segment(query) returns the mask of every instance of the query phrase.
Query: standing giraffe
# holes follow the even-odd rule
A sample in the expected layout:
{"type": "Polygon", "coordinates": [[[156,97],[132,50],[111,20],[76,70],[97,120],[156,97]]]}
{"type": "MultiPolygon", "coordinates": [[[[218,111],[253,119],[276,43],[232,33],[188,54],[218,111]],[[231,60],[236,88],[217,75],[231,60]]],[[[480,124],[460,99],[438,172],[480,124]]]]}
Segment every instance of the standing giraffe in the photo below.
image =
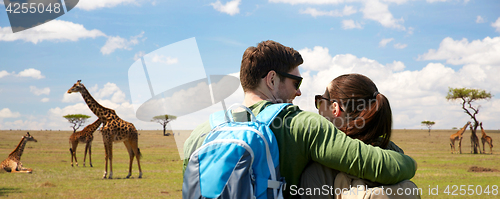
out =
{"type": "Polygon", "coordinates": [[[142,178],[142,172],[140,162],[141,153],[138,147],[138,134],[134,125],[119,118],[114,110],[104,107],[97,102],[90,94],[79,79],[67,92],[69,93],[80,92],[86,103],[92,112],[103,121],[103,126],[100,133],[102,133],[105,151],[105,169],[103,178],[106,178],[108,167],[108,163],[109,161],[110,172],[108,178],[111,179],[113,174],[112,169],[112,152],[113,142],[123,142],[125,145],[129,154],[130,159],[129,166],[129,172],[126,178],[131,177],[133,158],[136,157],[139,171],[139,178],[142,178]]]}
{"type": "MultiPolygon", "coordinates": [[[[478,149],[480,153],[480,151],[479,140],[473,128],[473,125],[470,125],[471,135],[471,154],[476,153],[477,153],[478,149]]],[[[476,127],[477,130],[477,123],[475,123],[476,127]]]]}
{"type": "Polygon", "coordinates": [[[480,125],[482,133],[482,137],[481,139],[483,146],[483,153],[485,153],[485,143],[487,142],[490,147],[490,152],[492,155],[492,146],[493,148],[492,142],[492,138],[490,136],[486,135],[486,134],[483,128],[482,123],[481,121],[480,125]]]}
{"type": "Polygon", "coordinates": [[[32,141],[37,142],[37,140],[30,135],[28,131],[25,136],[23,136],[20,142],[14,150],[9,155],[5,160],[1,162],[0,166],[2,171],[3,170],[13,173],[32,173],[32,169],[22,167],[22,163],[20,161],[22,155],[26,144],[28,141],[32,141]]]}
{"type": "Polygon", "coordinates": [[[463,134],[465,131],[468,125],[470,125],[471,122],[469,120],[459,131],[454,134],[453,133],[450,137],[451,144],[450,142],[451,150],[452,155],[455,150],[456,152],[455,145],[455,141],[458,141],[460,154],[462,153],[461,148],[461,144],[463,136],[463,134]]]}
{"type": "Polygon", "coordinates": [[[98,118],[95,122],[87,126],[82,130],[74,133],[70,136],[69,141],[71,145],[70,151],[71,155],[71,166],[73,166],[73,158],[75,161],[78,167],[78,163],[76,155],[76,150],[79,143],[86,143],[85,149],[83,166],[85,166],[85,162],[87,153],[88,150],[89,154],[89,158],[90,166],[93,167],[91,157],[91,148],[92,142],[94,137],[93,134],[98,128],[101,124],[102,123],[101,119],[98,118]]]}

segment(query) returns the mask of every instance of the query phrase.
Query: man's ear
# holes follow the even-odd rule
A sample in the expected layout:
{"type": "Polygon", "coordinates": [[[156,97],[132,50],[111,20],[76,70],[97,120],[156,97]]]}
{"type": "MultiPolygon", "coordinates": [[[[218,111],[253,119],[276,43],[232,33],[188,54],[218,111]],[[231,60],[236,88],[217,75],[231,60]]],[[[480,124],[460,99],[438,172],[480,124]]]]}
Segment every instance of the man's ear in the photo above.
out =
{"type": "Polygon", "coordinates": [[[271,70],[270,72],[269,70],[269,72],[265,78],[266,82],[266,85],[272,90],[276,88],[276,83],[279,81],[277,76],[276,72],[271,70]]]}

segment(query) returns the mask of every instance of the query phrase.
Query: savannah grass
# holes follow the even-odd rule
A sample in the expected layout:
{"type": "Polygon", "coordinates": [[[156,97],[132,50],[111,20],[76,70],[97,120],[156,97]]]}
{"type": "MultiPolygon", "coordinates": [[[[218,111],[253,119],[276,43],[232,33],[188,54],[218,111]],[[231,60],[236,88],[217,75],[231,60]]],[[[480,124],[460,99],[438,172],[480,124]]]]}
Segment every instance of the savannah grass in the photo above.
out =
{"type": "MultiPolygon", "coordinates": [[[[102,179],[104,168],[104,151],[101,134],[97,130],[92,147],[92,158],[94,167],[90,167],[87,156],[86,167],[83,167],[83,158],[84,144],[78,144],[77,153],[79,166],[71,167],[69,137],[73,131],[47,131],[29,131],[39,142],[28,142],[21,160],[25,168],[33,168],[33,174],[20,174],[0,173],[0,197],[17,198],[181,198],[182,180],[182,165],[173,136],[163,136],[163,131],[139,131],[139,147],[143,156],[141,160],[141,164],[143,171],[143,179],[138,179],[138,167],[134,159],[132,175],[130,179],[124,179],[128,173],[128,154],[123,143],[113,143],[113,179],[102,179]]],[[[470,154],[470,131],[465,131],[462,143],[462,154],[451,154],[449,136],[458,130],[432,130],[430,137],[427,130],[394,130],[392,140],[402,148],[405,152],[416,160],[418,164],[418,172],[412,180],[422,191],[422,198],[491,198],[500,197],[500,192],[496,196],[484,194],[469,196],[460,194],[458,189],[456,197],[443,192],[448,185],[452,193],[452,185],[474,185],[474,190],[478,184],[484,189],[489,185],[491,193],[493,185],[500,186],[500,172],[467,172],[471,166],[476,166],[500,170],[500,131],[485,131],[493,140],[493,155],[489,155],[489,148],[485,149],[488,154],[470,154]],[[429,195],[429,188],[438,188],[438,195],[429,195]]],[[[26,131],[16,131],[2,130],[0,134],[0,159],[4,160],[17,145],[26,131]]],[[[187,135],[190,131],[175,131],[176,135],[187,135]]],[[[482,134],[478,132],[479,139],[482,134]]]]}
{"type": "MultiPolygon", "coordinates": [[[[468,172],[469,168],[474,166],[500,170],[500,130],[484,130],[493,140],[493,154],[489,154],[489,147],[486,143],[486,154],[471,154],[471,147],[470,139],[471,131],[467,130],[463,135],[462,146],[462,153],[451,154],[450,140],[449,136],[459,130],[431,130],[430,137],[427,130],[394,130],[392,140],[402,148],[405,152],[416,160],[418,165],[418,170],[415,176],[412,180],[420,188],[422,188],[422,198],[500,198],[500,192],[496,195],[483,193],[478,195],[475,190],[473,195],[467,195],[472,192],[464,194],[460,194],[460,185],[466,185],[462,187],[467,190],[470,184],[472,189],[481,188],[484,190],[489,185],[489,191],[492,192],[492,186],[496,185],[500,191],[500,172],[468,172]],[[430,195],[430,189],[438,187],[438,195],[430,195]],[[450,194],[444,193],[447,186],[448,185],[450,194]],[[451,195],[455,189],[457,195],[451,195]],[[459,188],[452,188],[455,184],[459,188]]],[[[481,134],[479,130],[477,133],[482,151],[481,134]]],[[[456,141],[455,146],[458,151],[458,144],[456,141]]]]}
{"type": "MultiPolygon", "coordinates": [[[[129,159],[125,146],[121,142],[113,144],[113,179],[102,179],[104,168],[104,149],[101,135],[98,130],[94,134],[94,140],[92,144],[92,159],[93,167],[91,167],[87,156],[86,167],[83,167],[83,161],[85,145],[80,143],[77,149],[78,166],[71,167],[71,160],[69,140],[72,131],[28,131],[38,142],[28,142],[21,158],[24,167],[33,169],[33,174],[22,174],[0,173],[0,197],[5,196],[12,198],[181,198],[182,178],[182,162],[179,157],[173,136],[163,136],[161,131],[139,131],[139,147],[143,156],[140,161],[143,172],[143,179],[137,179],[139,173],[136,160],[134,159],[131,178],[127,179],[129,159]]],[[[16,146],[26,131],[5,131],[0,131],[0,159],[4,160],[16,146]]]]}

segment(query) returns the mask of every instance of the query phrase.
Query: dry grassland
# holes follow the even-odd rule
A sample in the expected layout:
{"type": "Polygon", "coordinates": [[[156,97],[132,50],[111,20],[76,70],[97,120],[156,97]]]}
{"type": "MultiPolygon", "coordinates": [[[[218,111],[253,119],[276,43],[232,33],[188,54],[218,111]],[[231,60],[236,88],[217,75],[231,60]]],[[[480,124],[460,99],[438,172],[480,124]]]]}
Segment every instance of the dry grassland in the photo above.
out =
{"type": "MultiPolygon", "coordinates": [[[[77,150],[77,155],[80,167],[70,167],[69,138],[71,131],[28,131],[39,141],[28,143],[21,160],[24,166],[33,169],[33,174],[20,174],[0,173],[0,197],[19,198],[181,198],[182,180],[182,163],[178,151],[182,146],[176,144],[176,139],[180,144],[189,135],[189,131],[175,131],[175,136],[163,136],[161,131],[139,131],[139,146],[143,155],[141,162],[144,175],[142,179],[137,179],[138,173],[137,164],[134,160],[132,179],[124,179],[128,172],[128,156],[123,143],[114,143],[113,159],[114,179],[110,180],[101,179],[104,169],[104,150],[100,133],[96,131],[92,149],[94,167],[88,167],[83,167],[83,157],[84,145],[80,144],[77,150]]],[[[468,172],[472,166],[500,170],[500,131],[486,131],[493,139],[493,154],[470,154],[470,131],[466,131],[462,143],[463,154],[450,154],[449,136],[457,130],[432,130],[430,137],[427,130],[395,130],[393,134],[393,141],[418,162],[418,172],[412,180],[422,189],[422,198],[492,198],[499,197],[498,188],[500,184],[500,172],[468,172]],[[475,190],[472,195],[466,190],[472,186],[475,190]],[[457,186],[456,195],[452,195],[454,190],[453,184],[457,186]],[[461,184],[468,193],[460,192],[461,184]],[[490,194],[484,192],[488,185],[490,194]],[[483,189],[482,193],[478,194],[479,188],[483,189]],[[497,187],[495,195],[493,186],[497,187]],[[445,193],[448,185],[449,193],[445,193]]],[[[26,131],[5,131],[0,131],[0,159],[4,160],[16,146],[26,131]]]]}

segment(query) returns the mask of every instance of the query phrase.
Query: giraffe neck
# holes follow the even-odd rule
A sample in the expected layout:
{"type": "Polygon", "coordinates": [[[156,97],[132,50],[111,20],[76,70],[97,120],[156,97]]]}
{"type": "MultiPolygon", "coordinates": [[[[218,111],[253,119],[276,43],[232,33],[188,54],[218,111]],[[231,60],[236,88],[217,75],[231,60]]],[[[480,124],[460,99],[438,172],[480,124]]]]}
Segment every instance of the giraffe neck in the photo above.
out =
{"type": "Polygon", "coordinates": [[[464,125],[461,129],[461,133],[462,135],[465,131],[468,124],[464,125]]]}
{"type": "Polygon", "coordinates": [[[101,119],[97,119],[95,122],[85,127],[82,131],[82,132],[93,133],[95,132],[97,128],[101,125],[102,121],[101,123],[101,119]]]}
{"type": "Polygon", "coordinates": [[[83,86],[83,91],[80,92],[86,103],[90,109],[97,117],[107,119],[109,116],[109,114],[112,110],[105,107],[99,104],[90,94],[88,90],[84,87],[83,86]]]}
{"type": "Polygon", "coordinates": [[[464,131],[469,124],[465,124],[462,129],[464,129],[464,131]]]}
{"type": "Polygon", "coordinates": [[[17,146],[9,155],[9,157],[15,160],[20,160],[24,150],[27,140],[23,137],[19,144],[17,146]]]}
{"type": "Polygon", "coordinates": [[[486,137],[487,136],[482,126],[479,127],[481,127],[482,137],[486,137]]]}

